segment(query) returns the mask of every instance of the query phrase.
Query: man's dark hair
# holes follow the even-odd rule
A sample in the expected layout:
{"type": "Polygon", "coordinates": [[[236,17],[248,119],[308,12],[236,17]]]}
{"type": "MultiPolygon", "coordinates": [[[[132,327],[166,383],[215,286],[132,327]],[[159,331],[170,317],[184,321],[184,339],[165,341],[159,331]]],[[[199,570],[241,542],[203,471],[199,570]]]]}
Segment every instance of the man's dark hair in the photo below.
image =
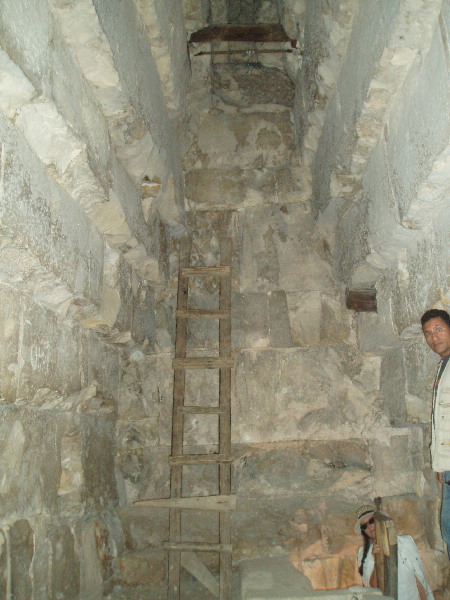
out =
{"type": "Polygon", "coordinates": [[[448,312],[444,310],[438,309],[430,309],[423,314],[421,318],[421,323],[422,327],[427,322],[432,319],[436,318],[440,318],[446,323],[449,328],[450,326],[450,316],[448,312]]]}

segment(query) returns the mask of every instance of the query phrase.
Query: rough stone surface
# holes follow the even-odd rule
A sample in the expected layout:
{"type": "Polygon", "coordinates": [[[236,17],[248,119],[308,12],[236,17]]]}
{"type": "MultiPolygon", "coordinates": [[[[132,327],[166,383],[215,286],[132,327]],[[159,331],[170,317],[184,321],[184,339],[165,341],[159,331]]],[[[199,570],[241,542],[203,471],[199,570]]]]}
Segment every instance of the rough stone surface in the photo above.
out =
{"type": "MultiPolygon", "coordinates": [[[[232,533],[235,561],[271,555],[289,557],[307,588],[332,590],[360,584],[354,558],[360,540],[352,534],[355,508],[381,495],[400,532],[415,536],[437,599],[446,600],[448,562],[438,527],[439,489],[428,459],[430,394],[436,358],[423,342],[417,322],[425,308],[450,306],[448,251],[450,223],[448,78],[450,9],[444,0],[360,2],[356,0],[205,0],[41,0],[0,0],[0,90],[0,472],[0,596],[6,600],[165,598],[166,558],[160,544],[168,538],[168,510],[132,507],[134,500],[168,497],[178,240],[187,233],[193,238],[193,263],[214,266],[220,261],[219,238],[225,233],[232,238],[233,488],[237,501],[232,533]],[[282,23],[297,48],[228,42],[186,47],[189,34],[212,23],[245,23],[282,23]],[[377,313],[357,314],[345,308],[345,286],[369,284],[377,291],[377,313]]],[[[187,415],[183,431],[186,450],[197,454],[217,450],[217,416],[187,415]]],[[[200,370],[186,376],[186,403],[205,406],[218,401],[219,374],[200,370]]],[[[204,465],[184,470],[184,495],[218,494],[217,469],[204,465]]],[[[187,355],[218,354],[216,322],[189,326],[187,355]]],[[[193,512],[182,526],[182,536],[199,541],[217,530],[217,515],[193,512]]],[[[218,308],[218,282],[192,285],[189,307],[218,308]]],[[[183,572],[183,598],[204,599],[196,581],[183,572]]],[[[217,557],[207,553],[205,562],[217,574],[217,557]]]]}

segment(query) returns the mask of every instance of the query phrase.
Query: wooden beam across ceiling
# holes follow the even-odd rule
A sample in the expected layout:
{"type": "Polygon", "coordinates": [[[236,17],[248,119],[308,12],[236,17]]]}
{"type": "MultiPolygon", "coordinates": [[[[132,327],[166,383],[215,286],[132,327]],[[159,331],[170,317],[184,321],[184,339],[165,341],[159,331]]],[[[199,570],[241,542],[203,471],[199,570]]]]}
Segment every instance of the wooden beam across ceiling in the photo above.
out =
{"type": "Polygon", "coordinates": [[[192,33],[189,40],[190,43],[226,42],[253,42],[257,43],[272,42],[284,43],[289,42],[294,49],[296,46],[296,40],[291,40],[286,33],[283,27],[279,24],[234,25],[212,25],[192,33]]]}

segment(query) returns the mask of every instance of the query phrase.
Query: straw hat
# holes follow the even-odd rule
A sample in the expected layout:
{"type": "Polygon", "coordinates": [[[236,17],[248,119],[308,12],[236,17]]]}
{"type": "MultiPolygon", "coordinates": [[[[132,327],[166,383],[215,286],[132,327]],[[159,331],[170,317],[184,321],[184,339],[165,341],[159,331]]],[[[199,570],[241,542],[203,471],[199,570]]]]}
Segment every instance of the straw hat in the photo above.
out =
{"type": "Polygon", "coordinates": [[[372,513],[378,512],[378,513],[390,518],[388,514],[382,510],[378,511],[374,505],[364,505],[359,507],[356,513],[356,521],[354,526],[354,530],[357,535],[361,533],[360,525],[363,518],[372,513]]]}

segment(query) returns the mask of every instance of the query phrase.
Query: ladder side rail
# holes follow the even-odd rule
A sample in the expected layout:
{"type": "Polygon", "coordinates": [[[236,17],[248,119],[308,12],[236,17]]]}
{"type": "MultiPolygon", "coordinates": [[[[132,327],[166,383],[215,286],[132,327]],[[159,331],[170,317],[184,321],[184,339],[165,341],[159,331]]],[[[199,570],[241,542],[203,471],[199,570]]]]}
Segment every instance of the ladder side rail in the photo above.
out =
{"type": "MultiPolygon", "coordinates": [[[[184,421],[184,415],[179,409],[184,405],[185,383],[185,370],[174,370],[174,382],[172,416],[172,430],[171,453],[178,455],[183,453],[184,421]]],[[[181,274],[182,268],[189,264],[191,249],[191,241],[186,238],[180,243],[180,269],[178,281],[177,300],[177,309],[184,310],[188,309],[188,295],[189,279],[181,274]]],[[[168,600],[180,600],[180,583],[181,551],[170,551],[168,565],[168,600]]],[[[175,354],[176,358],[186,358],[187,332],[188,323],[186,319],[176,319],[175,354]]],[[[180,498],[182,494],[183,465],[170,465],[170,498],[180,498]]],[[[169,538],[171,542],[181,542],[181,508],[169,509],[169,538]]]]}
{"type": "MultiPolygon", "coordinates": [[[[221,368],[219,375],[219,406],[221,410],[219,417],[219,452],[231,456],[231,368],[221,368]]],[[[220,600],[228,600],[231,596],[232,562],[232,553],[219,554],[220,600]]],[[[219,321],[219,357],[224,358],[231,358],[231,319],[219,321]]],[[[221,278],[219,285],[219,309],[231,313],[231,267],[230,276],[226,278],[221,278]]],[[[231,546],[231,513],[219,513],[219,542],[231,546]]],[[[224,495],[231,494],[231,476],[232,464],[219,464],[219,493],[224,495]]],[[[227,238],[221,238],[221,265],[231,265],[231,241],[227,238]]]]}

